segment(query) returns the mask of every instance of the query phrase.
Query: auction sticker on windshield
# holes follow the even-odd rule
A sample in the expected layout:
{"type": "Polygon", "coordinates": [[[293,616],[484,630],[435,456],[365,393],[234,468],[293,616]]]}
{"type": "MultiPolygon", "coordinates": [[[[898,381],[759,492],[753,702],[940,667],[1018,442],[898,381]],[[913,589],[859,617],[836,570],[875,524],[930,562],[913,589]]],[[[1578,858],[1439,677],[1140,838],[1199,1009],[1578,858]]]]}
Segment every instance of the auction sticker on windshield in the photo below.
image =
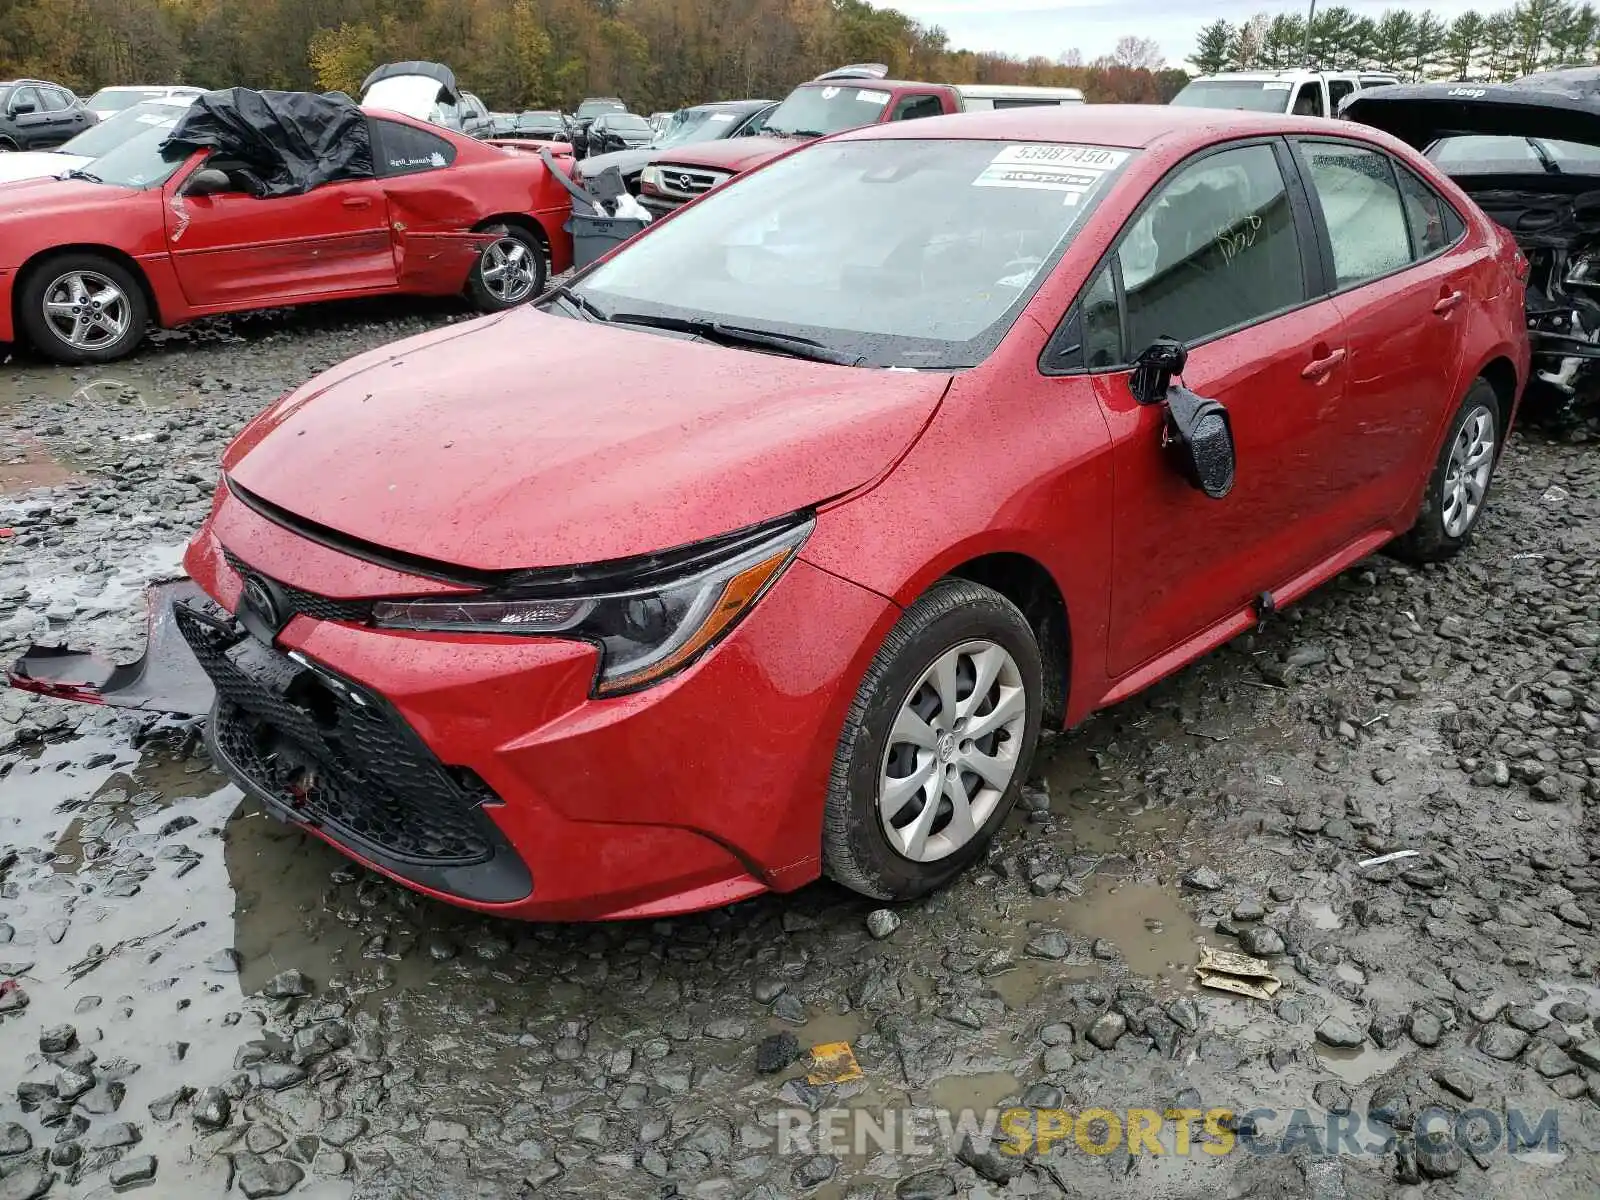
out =
{"type": "Polygon", "coordinates": [[[1055,144],[1024,144],[1008,146],[1001,150],[973,182],[973,186],[1052,190],[1064,193],[1064,204],[1075,204],[1095,188],[1106,175],[1121,166],[1128,158],[1127,152],[1090,146],[1055,144]]]}

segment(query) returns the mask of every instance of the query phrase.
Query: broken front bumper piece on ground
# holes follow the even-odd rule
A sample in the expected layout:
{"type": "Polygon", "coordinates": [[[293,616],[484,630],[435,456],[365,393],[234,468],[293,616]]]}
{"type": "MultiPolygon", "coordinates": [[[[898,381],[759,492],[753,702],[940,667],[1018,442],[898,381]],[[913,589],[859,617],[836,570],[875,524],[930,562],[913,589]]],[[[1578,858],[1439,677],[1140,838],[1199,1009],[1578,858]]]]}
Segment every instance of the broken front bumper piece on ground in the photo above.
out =
{"type": "Polygon", "coordinates": [[[12,687],[54,698],[184,716],[208,716],[215,702],[215,689],[177,627],[173,604],[177,601],[210,602],[198,586],[186,578],[158,583],[147,590],[147,645],[145,654],[135,663],[119,666],[95,654],[59,647],[33,646],[6,673],[12,687]]]}

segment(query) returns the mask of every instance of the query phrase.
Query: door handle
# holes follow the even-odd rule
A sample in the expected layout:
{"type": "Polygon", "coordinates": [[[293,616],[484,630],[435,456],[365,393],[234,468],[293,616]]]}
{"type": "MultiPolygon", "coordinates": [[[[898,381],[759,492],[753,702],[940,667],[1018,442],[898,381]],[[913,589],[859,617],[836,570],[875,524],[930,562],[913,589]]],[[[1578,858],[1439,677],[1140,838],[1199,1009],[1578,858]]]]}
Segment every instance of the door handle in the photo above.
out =
{"type": "Polygon", "coordinates": [[[1343,348],[1328,351],[1325,355],[1314,359],[1302,369],[1301,374],[1303,378],[1314,381],[1322,379],[1342,364],[1347,356],[1347,350],[1343,348]]]}
{"type": "Polygon", "coordinates": [[[1465,293],[1459,289],[1442,295],[1433,306],[1433,312],[1438,315],[1445,316],[1465,300],[1465,293]]]}
{"type": "Polygon", "coordinates": [[[362,197],[348,197],[341,202],[346,209],[365,209],[371,207],[371,199],[362,197]]]}

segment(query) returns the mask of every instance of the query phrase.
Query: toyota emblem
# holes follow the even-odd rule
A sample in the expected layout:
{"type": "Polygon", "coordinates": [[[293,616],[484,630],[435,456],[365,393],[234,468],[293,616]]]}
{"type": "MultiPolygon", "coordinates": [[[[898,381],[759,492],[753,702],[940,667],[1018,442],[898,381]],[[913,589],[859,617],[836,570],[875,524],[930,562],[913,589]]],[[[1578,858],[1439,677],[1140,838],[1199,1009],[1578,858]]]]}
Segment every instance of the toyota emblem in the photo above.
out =
{"type": "Polygon", "coordinates": [[[244,602],[259,615],[266,624],[275,629],[279,623],[279,617],[272,594],[263,581],[253,576],[246,576],[244,583],[244,602]]]}

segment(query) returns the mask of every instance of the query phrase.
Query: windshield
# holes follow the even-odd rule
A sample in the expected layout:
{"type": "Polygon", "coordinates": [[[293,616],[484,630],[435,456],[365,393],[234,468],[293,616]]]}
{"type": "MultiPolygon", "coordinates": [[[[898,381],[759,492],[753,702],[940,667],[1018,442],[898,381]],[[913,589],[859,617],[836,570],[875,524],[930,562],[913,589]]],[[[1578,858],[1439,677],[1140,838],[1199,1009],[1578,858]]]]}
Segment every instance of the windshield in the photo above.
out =
{"type": "Polygon", "coordinates": [[[1561,173],[1584,174],[1600,174],[1600,146],[1543,138],[1525,138],[1510,136],[1464,135],[1441,139],[1428,149],[1427,157],[1451,174],[1503,174],[1546,173],[1553,164],[1561,173]]]}
{"type": "Polygon", "coordinates": [[[1171,102],[1175,105],[1195,107],[1244,110],[1263,112],[1283,112],[1287,110],[1292,85],[1286,81],[1205,80],[1192,82],[1183,88],[1171,102]]]}
{"type": "Polygon", "coordinates": [[[651,128],[648,122],[642,117],[630,114],[607,115],[605,122],[606,129],[617,131],[649,133],[651,128]]]}
{"type": "Polygon", "coordinates": [[[780,136],[799,135],[817,137],[875,123],[889,102],[892,93],[880,89],[865,87],[831,85],[800,87],[788,96],[772,114],[764,132],[780,136]]]}
{"type": "Polygon", "coordinates": [[[87,105],[90,109],[102,112],[121,112],[141,102],[161,96],[163,92],[153,89],[103,89],[89,98],[87,105]]]}
{"type": "Polygon", "coordinates": [[[656,143],[658,148],[666,148],[723,138],[744,117],[741,113],[702,109],[688,109],[677,115],[656,143]]]}
{"type": "Polygon", "coordinates": [[[1132,152],[1087,146],[939,140],[874,140],[820,144],[713,192],[628,246],[579,282],[574,291],[606,313],[716,321],[813,340],[841,356],[867,365],[951,369],[974,365],[991,352],[1132,152]]]}
{"type": "Polygon", "coordinates": [[[81,169],[95,181],[109,185],[140,189],[159,187],[169,179],[188,156],[181,151],[171,158],[163,157],[159,149],[171,131],[171,124],[161,126],[152,125],[127,138],[104,155],[93,160],[81,169]]]}
{"type": "Polygon", "coordinates": [[[609,112],[625,112],[625,106],[619,101],[611,101],[589,100],[581,103],[576,114],[579,118],[591,118],[609,112]]]}
{"type": "Polygon", "coordinates": [[[59,152],[89,158],[99,158],[140,132],[149,129],[171,130],[184,111],[182,107],[167,103],[145,102],[116,113],[59,146],[59,152]]]}

